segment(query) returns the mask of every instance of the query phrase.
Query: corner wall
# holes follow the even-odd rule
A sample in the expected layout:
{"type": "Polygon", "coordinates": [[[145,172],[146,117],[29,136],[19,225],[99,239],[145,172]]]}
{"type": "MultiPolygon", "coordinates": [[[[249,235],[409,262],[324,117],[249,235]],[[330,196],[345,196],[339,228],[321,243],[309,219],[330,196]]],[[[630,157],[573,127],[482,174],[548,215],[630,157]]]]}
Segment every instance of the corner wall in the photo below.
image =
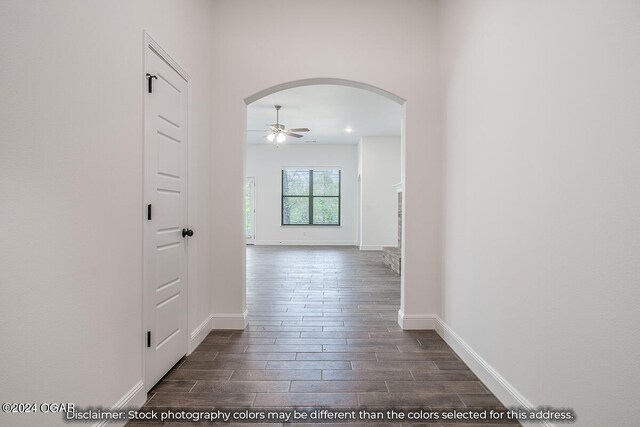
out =
{"type": "Polygon", "coordinates": [[[507,382],[497,391],[509,405],[521,398],[533,405],[549,405],[576,408],[579,426],[634,425],[640,417],[640,372],[638,368],[640,301],[640,130],[640,4],[636,1],[565,1],[561,2],[440,1],[441,15],[445,134],[445,246],[444,323],[466,344],[507,382]]]}
{"type": "MultiPolygon", "coordinates": [[[[5,1],[0,2],[0,91],[2,98],[0,105],[0,233],[3,243],[0,247],[0,319],[2,342],[0,349],[0,402],[72,402],[79,406],[137,405],[144,401],[142,359],[144,341],[142,331],[143,120],[143,28],[192,75],[189,225],[197,233],[190,243],[189,274],[189,333],[207,322],[211,311],[211,234],[211,146],[213,133],[210,121],[213,57],[205,42],[211,39],[212,2],[206,0],[176,1],[5,1]]],[[[60,414],[0,414],[1,426],[65,425],[60,414]]]]}

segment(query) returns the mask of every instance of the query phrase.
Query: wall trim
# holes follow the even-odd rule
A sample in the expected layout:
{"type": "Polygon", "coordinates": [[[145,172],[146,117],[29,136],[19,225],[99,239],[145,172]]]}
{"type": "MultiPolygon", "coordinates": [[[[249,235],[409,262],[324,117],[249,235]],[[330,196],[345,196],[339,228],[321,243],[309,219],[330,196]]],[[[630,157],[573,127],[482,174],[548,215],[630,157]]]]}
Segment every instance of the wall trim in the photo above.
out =
{"type": "MultiPolygon", "coordinates": [[[[141,380],[133,386],[130,390],[126,392],[124,396],[118,400],[112,408],[112,411],[118,411],[130,408],[134,410],[140,409],[144,404],[146,400],[146,394],[144,391],[144,382],[141,380]]],[[[107,425],[108,422],[110,426],[116,425],[123,426],[129,421],[124,419],[122,422],[109,422],[109,420],[103,420],[92,425],[95,427],[102,427],[107,425]]]]}
{"type": "MultiPolygon", "coordinates": [[[[512,385],[495,369],[484,359],[459,335],[437,315],[433,315],[436,322],[436,331],[455,352],[469,367],[492,393],[496,396],[501,403],[507,407],[519,406],[529,409],[534,409],[534,406],[512,385]]],[[[553,427],[553,424],[545,420],[538,420],[534,425],[549,427],[553,427]]]]}
{"type": "Polygon", "coordinates": [[[266,246],[264,245],[273,246],[358,246],[357,242],[353,241],[345,241],[323,240],[256,240],[254,245],[259,246],[266,246]]]}
{"type": "Polygon", "coordinates": [[[212,323],[213,315],[209,315],[206,319],[191,332],[190,337],[188,352],[189,355],[200,344],[212,329],[212,323]]]}
{"type": "MultiPolygon", "coordinates": [[[[533,410],[534,406],[526,398],[483,358],[459,335],[436,314],[405,314],[403,310],[398,310],[398,324],[405,330],[425,330],[434,329],[464,362],[468,365],[471,370],[498,399],[505,407],[522,407],[533,410]]],[[[533,424],[542,427],[553,427],[553,424],[545,420],[538,420],[533,424]]]]}
{"type": "Polygon", "coordinates": [[[212,314],[211,317],[212,318],[211,323],[212,329],[226,329],[241,330],[245,329],[248,324],[248,310],[246,310],[241,314],[212,314]]]}
{"type": "Polygon", "coordinates": [[[437,323],[437,316],[430,314],[405,314],[401,308],[398,312],[398,323],[403,330],[425,330],[436,329],[437,323]]]}
{"type": "Polygon", "coordinates": [[[245,98],[244,101],[248,105],[268,95],[288,89],[293,88],[312,85],[320,85],[324,84],[335,85],[339,85],[357,88],[367,90],[387,98],[400,105],[404,105],[406,101],[405,99],[381,88],[357,81],[335,78],[320,77],[318,78],[311,78],[293,81],[270,87],[245,98]]]}
{"type": "MultiPolygon", "coordinates": [[[[382,251],[384,246],[380,245],[360,245],[359,248],[362,251],[382,251]]],[[[393,246],[391,245],[386,245],[389,246],[393,246]]]]}
{"type": "Polygon", "coordinates": [[[144,39],[145,43],[145,49],[147,45],[153,50],[171,67],[185,80],[189,82],[191,79],[190,75],[164,50],[158,42],[152,38],[146,30],[143,30],[144,39]]]}

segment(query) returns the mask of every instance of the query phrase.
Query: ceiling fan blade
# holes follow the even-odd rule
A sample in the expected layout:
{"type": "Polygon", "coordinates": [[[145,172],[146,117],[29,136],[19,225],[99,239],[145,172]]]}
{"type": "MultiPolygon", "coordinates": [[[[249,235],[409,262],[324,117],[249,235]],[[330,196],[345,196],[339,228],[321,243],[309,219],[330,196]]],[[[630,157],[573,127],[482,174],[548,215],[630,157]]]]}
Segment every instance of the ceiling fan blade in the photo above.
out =
{"type": "Polygon", "coordinates": [[[248,129],[247,132],[264,132],[264,129],[248,129]]]}
{"type": "Polygon", "coordinates": [[[292,137],[299,138],[303,137],[303,135],[295,133],[288,131],[286,131],[282,133],[286,133],[285,134],[292,137]]]}
{"type": "Polygon", "coordinates": [[[294,128],[292,129],[288,129],[288,131],[293,132],[307,132],[311,131],[307,128],[294,128]]]}

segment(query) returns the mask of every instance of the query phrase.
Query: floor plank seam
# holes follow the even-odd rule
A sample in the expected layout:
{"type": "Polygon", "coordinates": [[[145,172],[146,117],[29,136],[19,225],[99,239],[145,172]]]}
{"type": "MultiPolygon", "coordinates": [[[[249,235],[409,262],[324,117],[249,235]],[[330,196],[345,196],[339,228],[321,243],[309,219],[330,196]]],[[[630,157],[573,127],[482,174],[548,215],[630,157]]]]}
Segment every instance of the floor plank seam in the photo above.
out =
{"type": "Polygon", "coordinates": [[[400,298],[400,278],[383,265],[379,254],[346,247],[250,247],[247,251],[247,305],[249,312],[249,324],[245,331],[212,330],[192,355],[182,360],[148,395],[147,408],[164,406],[177,407],[291,408],[408,407],[434,408],[499,407],[499,403],[444,341],[432,331],[403,331],[396,322],[400,298]]]}

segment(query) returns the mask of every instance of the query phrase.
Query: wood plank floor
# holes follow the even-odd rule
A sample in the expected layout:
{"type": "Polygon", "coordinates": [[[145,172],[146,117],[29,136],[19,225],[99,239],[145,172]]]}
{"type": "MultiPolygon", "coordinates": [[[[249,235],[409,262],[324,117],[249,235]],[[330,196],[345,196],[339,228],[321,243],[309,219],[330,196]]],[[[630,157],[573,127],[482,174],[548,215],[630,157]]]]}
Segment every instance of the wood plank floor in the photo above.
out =
{"type": "Polygon", "coordinates": [[[503,408],[500,403],[434,331],[402,331],[397,323],[400,294],[400,277],[383,265],[381,252],[364,252],[352,247],[251,247],[247,247],[247,301],[249,312],[249,325],[245,331],[213,330],[195,351],[175,367],[150,393],[144,409],[161,408],[311,408],[315,407],[384,409],[397,408],[458,408],[503,408]]]}

